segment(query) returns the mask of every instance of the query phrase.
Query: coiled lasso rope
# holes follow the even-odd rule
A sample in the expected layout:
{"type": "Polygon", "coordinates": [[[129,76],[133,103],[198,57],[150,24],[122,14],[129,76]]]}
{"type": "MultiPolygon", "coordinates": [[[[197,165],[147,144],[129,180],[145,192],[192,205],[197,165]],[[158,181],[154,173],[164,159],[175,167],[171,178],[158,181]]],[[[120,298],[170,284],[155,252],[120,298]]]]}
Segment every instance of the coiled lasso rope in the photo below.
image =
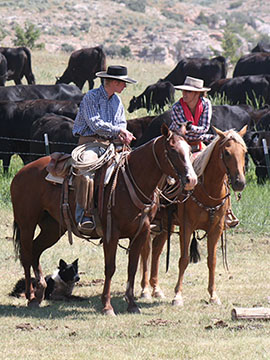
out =
{"type": "Polygon", "coordinates": [[[101,144],[97,143],[88,143],[77,146],[71,153],[72,159],[72,167],[78,171],[72,173],[76,176],[82,175],[86,175],[87,173],[96,171],[98,169],[112,158],[115,156],[115,148],[113,143],[110,144],[107,148],[104,154],[102,155],[97,159],[93,161],[85,161],[84,158],[84,153],[88,150],[92,150],[95,148],[103,147],[101,144]]]}

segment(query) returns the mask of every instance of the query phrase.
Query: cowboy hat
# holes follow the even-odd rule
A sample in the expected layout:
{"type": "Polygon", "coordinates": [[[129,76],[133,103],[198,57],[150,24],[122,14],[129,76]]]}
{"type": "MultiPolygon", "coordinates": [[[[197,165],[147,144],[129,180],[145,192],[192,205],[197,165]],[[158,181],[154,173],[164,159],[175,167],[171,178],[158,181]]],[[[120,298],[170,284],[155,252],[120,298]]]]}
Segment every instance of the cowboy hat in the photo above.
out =
{"type": "Polygon", "coordinates": [[[204,87],[204,81],[201,79],[195,78],[188,76],[187,76],[183,85],[177,85],[173,87],[178,90],[196,91],[200,92],[209,91],[212,89],[204,87]]]}
{"type": "Polygon", "coordinates": [[[127,83],[131,83],[133,84],[137,83],[137,81],[132,79],[127,76],[127,69],[125,66],[121,66],[116,65],[112,66],[109,66],[107,70],[107,71],[96,72],[96,76],[103,78],[115,79],[118,80],[123,81],[127,83]]]}

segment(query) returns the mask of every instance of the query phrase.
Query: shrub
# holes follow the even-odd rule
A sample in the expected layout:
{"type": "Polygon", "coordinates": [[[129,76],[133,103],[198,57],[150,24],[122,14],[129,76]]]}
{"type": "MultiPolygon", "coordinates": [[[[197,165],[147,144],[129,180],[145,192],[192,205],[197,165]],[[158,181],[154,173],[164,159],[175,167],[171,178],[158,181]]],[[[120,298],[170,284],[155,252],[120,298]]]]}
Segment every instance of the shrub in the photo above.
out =
{"type": "Polygon", "coordinates": [[[177,13],[167,10],[162,10],[161,13],[162,15],[171,20],[175,20],[177,22],[184,22],[184,18],[182,14],[177,13]]]}
{"type": "Polygon", "coordinates": [[[131,56],[131,50],[129,46],[126,45],[120,49],[120,53],[122,57],[126,58],[130,58],[131,56]]]}
{"type": "Polygon", "coordinates": [[[232,27],[228,26],[224,29],[224,33],[222,41],[222,45],[223,51],[222,55],[226,58],[228,58],[232,64],[235,64],[239,58],[239,55],[238,50],[241,45],[241,40],[237,37],[235,33],[231,28],[232,27]]]}
{"type": "Polygon", "coordinates": [[[61,51],[69,53],[73,52],[75,49],[72,45],[66,43],[62,43],[64,44],[61,44],[61,51]]]}
{"type": "Polygon", "coordinates": [[[8,33],[5,29],[1,28],[0,29],[0,43],[8,34],[8,33]]]}
{"type": "Polygon", "coordinates": [[[110,57],[120,57],[121,55],[121,46],[114,44],[112,44],[107,47],[106,46],[104,50],[106,54],[106,55],[110,57]]]}
{"type": "Polygon", "coordinates": [[[242,1],[238,1],[231,3],[229,7],[229,9],[234,9],[240,7],[242,5],[242,1]]]}
{"type": "Polygon", "coordinates": [[[39,47],[43,45],[41,43],[38,47],[35,43],[37,41],[40,36],[40,30],[33,24],[29,22],[25,22],[24,27],[24,29],[22,28],[18,25],[15,26],[15,34],[16,38],[12,41],[15,46],[26,46],[30,48],[31,49],[39,47]]]}
{"type": "Polygon", "coordinates": [[[146,2],[145,0],[131,0],[126,2],[126,7],[131,10],[134,11],[143,13],[145,12],[146,2]]]}

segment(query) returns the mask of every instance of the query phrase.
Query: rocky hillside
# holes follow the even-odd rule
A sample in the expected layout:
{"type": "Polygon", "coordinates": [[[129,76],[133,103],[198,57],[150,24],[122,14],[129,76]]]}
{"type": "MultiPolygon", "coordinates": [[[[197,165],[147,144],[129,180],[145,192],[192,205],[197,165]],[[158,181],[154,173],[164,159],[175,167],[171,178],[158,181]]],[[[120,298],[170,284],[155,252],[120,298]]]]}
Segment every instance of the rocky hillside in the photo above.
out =
{"type": "Polygon", "coordinates": [[[180,56],[201,56],[210,57],[223,51],[222,42],[225,28],[230,25],[240,41],[239,54],[246,53],[260,40],[270,38],[270,4],[268,0],[167,0],[99,0],[95,1],[79,0],[1,0],[0,5],[1,18],[0,23],[0,37],[2,46],[13,46],[16,24],[23,28],[27,21],[33,24],[40,29],[41,35],[37,43],[44,43],[47,51],[52,52],[64,50],[70,52],[76,49],[98,45],[103,45],[109,55],[120,55],[143,59],[147,61],[157,61],[175,64],[180,56]]]}

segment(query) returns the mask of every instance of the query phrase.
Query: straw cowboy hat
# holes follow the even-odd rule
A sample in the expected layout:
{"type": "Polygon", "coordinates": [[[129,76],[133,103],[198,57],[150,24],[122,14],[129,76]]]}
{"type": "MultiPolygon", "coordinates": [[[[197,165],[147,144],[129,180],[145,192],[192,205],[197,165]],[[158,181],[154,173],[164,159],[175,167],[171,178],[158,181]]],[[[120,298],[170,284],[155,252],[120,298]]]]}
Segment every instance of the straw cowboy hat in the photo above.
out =
{"type": "Polygon", "coordinates": [[[196,91],[200,92],[209,91],[212,89],[204,87],[204,81],[201,79],[195,78],[188,76],[187,76],[183,85],[178,85],[173,87],[178,90],[196,91]]]}
{"type": "Polygon", "coordinates": [[[107,70],[108,71],[104,71],[98,72],[96,74],[97,77],[105,78],[114,79],[126,82],[126,83],[130,83],[134,84],[138,82],[137,81],[132,79],[127,76],[127,69],[125,66],[121,66],[115,65],[113,66],[109,66],[107,70]]]}

